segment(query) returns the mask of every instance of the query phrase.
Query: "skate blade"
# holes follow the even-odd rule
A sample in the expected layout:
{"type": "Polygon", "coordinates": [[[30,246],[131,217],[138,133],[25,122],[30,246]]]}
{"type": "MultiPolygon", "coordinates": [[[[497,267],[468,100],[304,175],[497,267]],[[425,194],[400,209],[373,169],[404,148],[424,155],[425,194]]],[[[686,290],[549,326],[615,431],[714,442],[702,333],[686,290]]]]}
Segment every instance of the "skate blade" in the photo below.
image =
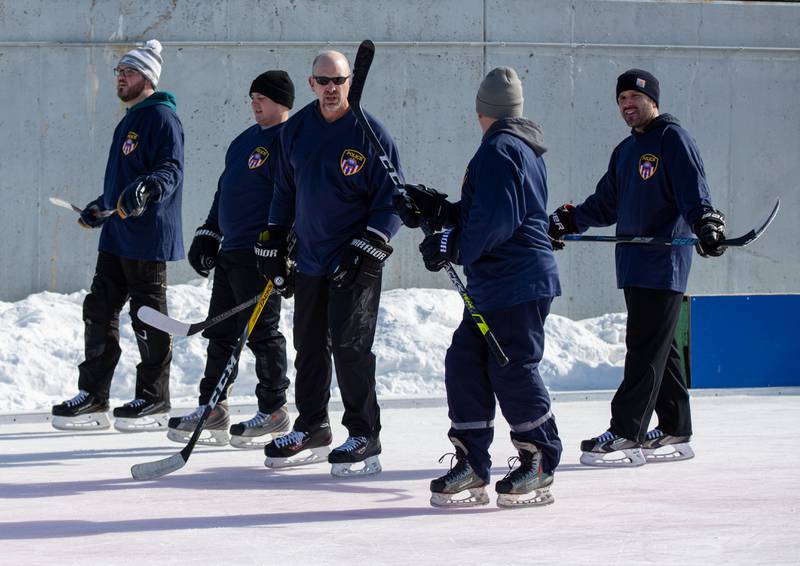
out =
{"type": "Polygon", "coordinates": [[[287,434],[289,430],[285,431],[266,433],[259,436],[230,435],[230,446],[240,449],[262,449],[273,440],[287,434]]]}
{"type": "Polygon", "coordinates": [[[265,460],[265,467],[276,469],[313,464],[324,461],[327,462],[327,456],[330,452],[330,447],[325,446],[301,451],[298,455],[288,458],[277,458],[267,457],[265,460]]]}
{"type": "Polygon", "coordinates": [[[109,429],[111,425],[107,413],[103,412],[99,413],[88,413],[74,417],[53,416],[51,424],[55,429],[66,431],[75,431],[104,430],[109,429]]]}
{"type": "MultiPolygon", "coordinates": [[[[229,440],[229,435],[227,430],[211,430],[203,429],[196,443],[207,446],[224,446],[228,444],[229,440]]],[[[193,431],[186,431],[169,428],[167,432],[167,438],[175,442],[183,444],[187,444],[191,438],[193,431]]]]}
{"type": "Polygon", "coordinates": [[[536,489],[529,493],[519,494],[498,494],[497,503],[497,507],[508,509],[528,507],[535,507],[544,506],[554,503],[554,498],[548,486],[544,488],[536,489]]]}
{"type": "Polygon", "coordinates": [[[590,452],[583,452],[580,461],[583,465],[598,467],[637,467],[645,465],[646,461],[643,453],[640,448],[632,448],[608,453],[590,452]]]}
{"type": "Polygon", "coordinates": [[[336,463],[332,464],[331,475],[335,477],[344,478],[369,475],[374,475],[380,473],[382,469],[378,456],[372,456],[364,460],[362,467],[354,469],[351,467],[358,463],[351,462],[345,463],[336,463]]]}
{"type": "Polygon", "coordinates": [[[468,489],[469,495],[460,499],[455,499],[455,497],[464,493],[464,491],[450,494],[446,493],[438,493],[432,492],[430,500],[431,506],[439,508],[459,508],[472,507],[486,505],[490,502],[484,487],[468,489]]]}
{"type": "Polygon", "coordinates": [[[695,456],[693,450],[688,443],[682,443],[678,444],[668,445],[655,449],[642,449],[647,463],[656,463],[671,462],[691,459],[695,456]]]}
{"type": "Polygon", "coordinates": [[[118,417],[114,419],[114,428],[118,431],[127,433],[134,432],[147,432],[162,431],[167,425],[169,416],[168,413],[154,415],[136,418],[126,418],[118,417]]]}

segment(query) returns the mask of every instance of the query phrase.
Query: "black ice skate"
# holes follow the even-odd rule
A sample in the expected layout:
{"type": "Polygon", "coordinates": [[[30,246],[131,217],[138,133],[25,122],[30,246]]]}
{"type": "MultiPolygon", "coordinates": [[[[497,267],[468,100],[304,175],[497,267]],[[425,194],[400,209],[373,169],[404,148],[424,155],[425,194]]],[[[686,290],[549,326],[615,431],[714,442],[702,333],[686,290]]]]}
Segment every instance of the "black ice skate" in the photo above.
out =
{"type": "Polygon", "coordinates": [[[644,465],[646,461],[639,444],[631,440],[616,435],[609,430],[601,435],[581,442],[582,455],[580,461],[583,465],[602,467],[636,467],[644,465]]]}
{"type": "Polygon", "coordinates": [[[237,448],[248,449],[262,448],[272,439],[280,436],[290,430],[290,421],[287,408],[284,406],[270,413],[257,412],[255,416],[248,420],[230,426],[230,445],[237,448]]]}
{"type": "Polygon", "coordinates": [[[454,507],[469,507],[489,504],[489,498],[484,488],[489,483],[476,474],[467,460],[467,450],[459,440],[451,437],[456,450],[454,454],[446,454],[439,459],[440,464],[447,455],[451,455],[451,468],[447,474],[431,481],[430,487],[431,493],[430,504],[435,507],[449,508],[454,507]],[[462,496],[465,491],[469,492],[467,496],[462,496]],[[461,493],[461,498],[455,498],[461,493]],[[456,461],[454,466],[452,460],[456,461]]]}
{"type": "MultiPolygon", "coordinates": [[[[198,444],[217,446],[227,445],[229,441],[229,412],[226,400],[215,405],[210,414],[197,441],[198,444]]],[[[206,405],[199,405],[192,413],[179,417],[169,418],[167,435],[168,439],[184,444],[188,443],[194,431],[206,408],[206,405]]]]}
{"type": "Polygon", "coordinates": [[[371,475],[380,473],[382,469],[378,457],[381,452],[380,439],[361,436],[349,436],[344,444],[332,450],[328,456],[328,462],[332,464],[331,475],[338,477],[346,477],[358,475],[371,475]],[[352,465],[363,461],[363,466],[352,470],[352,465]]]}
{"type": "Polygon", "coordinates": [[[645,458],[648,463],[665,462],[684,460],[690,459],[694,457],[694,453],[689,443],[691,439],[691,435],[679,436],[675,436],[666,434],[657,427],[647,433],[644,441],[641,446],[645,458]]]}
{"type": "Polygon", "coordinates": [[[110,422],[107,415],[109,405],[107,400],[100,400],[92,394],[81,389],[76,396],[52,407],[52,427],[61,430],[102,430],[110,428],[110,422]]]}
{"type": "Polygon", "coordinates": [[[155,431],[163,430],[167,424],[169,416],[170,404],[165,401],[150,401],[143,399],[135,399],[113,410],[113,414],[115,418],[114,425],[115,429],[122,432],[132,432],[155,431]]]}
{"type": "Polygon", "coordinates": [[[325,460],[330,451],[329,446],[332,440],[329,423],[324,423],[311,432],[293,430],[286,435],[275,439],[265,446],[265,466],[271,468],[280,468],[311,464],[325,460]]]}
{"type": "Polygon", "coordinates": [[[498,507],[507,508],[542,506],[553,503],[554,499],[549,489],[553,482],[553,476],[542,471],[541,459],[542,453],[534,444],[513,440],[511,441],[518,450],[518,457],[509,458],[509,473],[495,484],[495,490],[498,494],[497,503],[498,507]],[[519,467],[513,468],[514,462],[519,461],[519,467]]]}

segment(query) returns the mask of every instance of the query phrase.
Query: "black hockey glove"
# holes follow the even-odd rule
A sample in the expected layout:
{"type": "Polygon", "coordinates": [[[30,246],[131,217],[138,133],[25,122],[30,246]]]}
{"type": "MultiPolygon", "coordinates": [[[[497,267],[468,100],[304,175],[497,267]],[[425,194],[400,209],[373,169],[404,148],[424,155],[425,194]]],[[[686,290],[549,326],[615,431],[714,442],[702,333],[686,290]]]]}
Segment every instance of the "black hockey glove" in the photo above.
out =
{"type": "Polygon", "coordinates": [[[128,217],[138,217],[143,214],[150,200],[159,201],[161,194],[161,188],[157,181],[149,177],[141,177],[128,185],[123,191],[118,199],[116,208],[120,218],[124,219],[128,217]]]}
{"type": "Polygon", "coordinates": [[[276,290],[280,293],[286,288],[288,277],[287,263],[288,247],[287,241],[288,231],[285,227],[277,226],[272,226],[267,230],[261,232],[258,240],[254,246],[254,252],[256,256],[256,263],[259,273],[266,279],[272,281],[276,290]]]}
{"type": "Polygon", "coordinates": [[[393,253],[393,248],[386,243],[380,235],[368,231],[359,237],[354,238],[342,253],[339,263],[330,276],[332,286],[337,289],[349,289],[353,284],[367,288],[380,278],[384,262],[393,253]]]}
{"type": "Polygon", "coordinates": [[[108,219],[108,216],[102,216],[98,214],[102,211],[103,201],[103,197],[102,195],[85,206],[78,219],[78,223],[81,227],[89,229],[101,227],[104,222],[108,219]]]}
{"type": "Polygon", "coordinates": [[[727,248],[724,244],[725,236],[725,218],[723,214],[716,210],[707,210],[693,226],[693,231],[697,236],[699,241],[696,245],[696,251],[703,257],[718,257],[722,255],[727,248]]]}
{"type": "Polygon", "coordinates": [[[203,277],[208,277],[211,270],[215,268],[220,245],[222,238],[218,226],[207,223],[197,229],[188,252],[188,260],[191,266],[197,273],[203,277]]]}
{"type": "Polygon", "coordinates": [[[404,184],[405,194],[394,194],[393,199],[393,204],[403,224],[410,228],[418,228],[423,218],[429,225],[435,231],[441,230],[444,226],[456,225],[460,224],[460,204],[448,202],[446,195],[423,185],[416,185],[404,184]]]}
{"type": "Polygon", "coordinates": [[[459,263],[458,244],[459,229],[455,228],[427,236],[418,247],[423,257],[426,269],[433,272],[437,272],[444,268],[447,263],[459,263]]]}
{"type": "Polygon", "coordinates": [[[575,206],[571,204],[564,204],[553,212],[549,218],[548,235],[554,240],[561,240],[564,235],[578,233],[579,231],[575,222],[574,213],[575,206]]]}

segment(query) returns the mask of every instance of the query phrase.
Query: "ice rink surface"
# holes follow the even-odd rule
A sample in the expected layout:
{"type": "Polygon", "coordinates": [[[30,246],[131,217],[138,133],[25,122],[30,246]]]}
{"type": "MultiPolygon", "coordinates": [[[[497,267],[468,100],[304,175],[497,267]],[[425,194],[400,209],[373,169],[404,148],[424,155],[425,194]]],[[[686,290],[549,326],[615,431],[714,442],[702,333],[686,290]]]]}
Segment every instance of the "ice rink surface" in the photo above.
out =
{"type": "MultiPolygon", "coordinates": [[[[501,510],[494,506],[494,489],[488,489],[493,504],[478,509],[442,510],[429,507],[429,480],[447,471],[449,456],[440,465],[437,459],[449,450],[447,408],[389,408],[382,411],[383,474],[355,480],[333,479],[323,464],[276,471],[264,468],[262,451],[199,447],[183,469],[157,481],[139,483],[130,478],[130,465],[169,456],[181,448],[160,433],[123,434],[111,431],[78,434],[53,431],[47,423],[0,425],[0,563],[5,564],[474,564],[555,564],[800,565],[800,454],[795,443],[800,425],[800,396],[753,396],[695,397],[693,403],[695,460],[649,465],[636,469],[596,469],[579,465],[579,441],[604,431],[609,417],[609,401],[556,401],[554,408],[565,449],[553,489],[555,504],[542,508],[501,510]]],[[[513,454],[506,424],[498,414],[492,482],[505,475],[507,457],[513,454]]],[[[345,439],[338,412],[332,414],[335,445],[345,439]]]]}

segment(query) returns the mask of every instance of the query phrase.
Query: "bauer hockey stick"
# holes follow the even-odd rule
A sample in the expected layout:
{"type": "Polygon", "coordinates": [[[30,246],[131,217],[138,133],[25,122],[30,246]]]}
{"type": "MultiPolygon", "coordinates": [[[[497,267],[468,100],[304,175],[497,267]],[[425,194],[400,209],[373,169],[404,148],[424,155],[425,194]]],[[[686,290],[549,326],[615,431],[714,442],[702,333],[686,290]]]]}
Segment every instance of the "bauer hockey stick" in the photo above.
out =
{"type": "MultiPolygon", "coordinates": [[[[374,56],[375,49],[374,42],[365,39],[359,46],[354,64],[352,82],[348,97],[348,101],[359,124],[366,135],[368,140],[398,192],[405,194],[404,188],[395,168],[364,114],[360,103],[366,79],[374,56]]],[[[489,348],[499,365],[503,367],[507,365],[509,360],[503,351],[482,315],[475,306],[464,285],[450,263],[447,263],[444,268],[451,281],[461,296],[470,315],[485,339],[489,348]]],[[[434,232],[423,219],[421,227],[426,236],[434,232]]]]}
{"type": "Polygon", "coordinates": [[[217,403],[237,362],[243,348],[273,290],[273,282],[269,281],[261,294],[252,314],[239,339],[235,348],[228,361],[208,403],[188,443],[180,452],[161,460],[136,464],[131,467],[131,475],[136,480],[152,480],[171,473],[183,467],[188,460],[197,442],[206,422],[217,403]]]}
{"type": "MultiPolygon", "coordinates": [[[[695,245],[700,241],[696,238],[677,238],[661,237],[625,236],[580,235],[570,234],[563,237],[564,241],[606,242],[617,243],[652,244],[674,246],[690,246],[695,245]]],[[[758,239],[771,223],[777,214],[780,207],[780,199],[778,199],[766,221],[759,227],[753,229],[741,236],[733,238],[726,238],[722,244],[728,247],[744,247],[758,239]]]]}
{"type": "MultiPolygon", "coordinates": [[[[59,207],[74,211],[79,214],[83,213],[83,209],[69,202],[59,198],[50,196],[49,201],[53,204],[59,207]]],[[[116,213],[116,210],[106,210],[102,211],[99,211],[95,214],[99,217],[107,217],[111,216],[116,213]]]]}

